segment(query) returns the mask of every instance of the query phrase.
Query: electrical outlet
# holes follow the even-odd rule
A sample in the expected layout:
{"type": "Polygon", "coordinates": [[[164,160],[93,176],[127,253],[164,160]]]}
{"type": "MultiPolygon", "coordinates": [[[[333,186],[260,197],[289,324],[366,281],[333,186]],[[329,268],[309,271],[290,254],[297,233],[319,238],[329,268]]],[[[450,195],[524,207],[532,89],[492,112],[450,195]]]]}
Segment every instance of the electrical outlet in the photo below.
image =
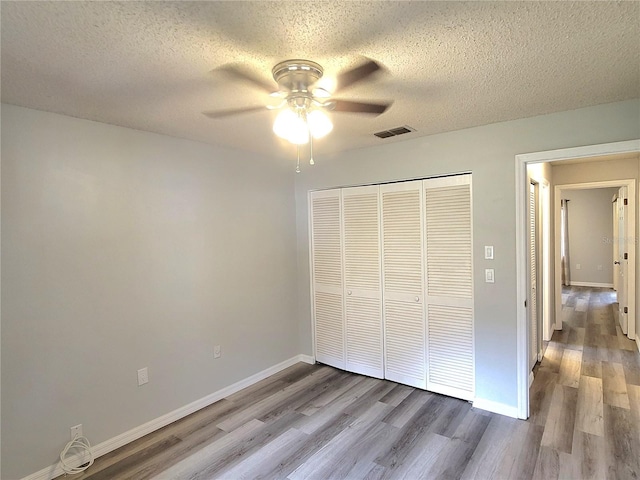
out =
{"type": "Polygon", "coordinates": [[[214,358],[220,358],[221,356],[221,346],[219,345],[215,345],[214,348],[214,358]]]}
{"type": "Polygon", "coordinates": [[[576,270],[580,270],[581,269],[581,265],[582,264],[578,263],[576,265],[576,270]]]}
{"type": "Polygon", "coordinates": [[[602,271],[603,269],[603,265],[597,265],[597,269],[598,271],[602,271]]]}
{"type": "Polygon", "coordinates": [[[82,437],[83,435],[83,428],[82,424],[78,424],[78,425],[70,427],[70,435],[72,440],[77,437],[82,437]]]}
{"type": "Polygon", "coordinates": [[[138,382],[138,386],[141,386],[147,383],[148,383],[149,379],[148,373],[148,369],[149,368],[145,367],[143,368],[138,370],[137,372],[138,382]]]}

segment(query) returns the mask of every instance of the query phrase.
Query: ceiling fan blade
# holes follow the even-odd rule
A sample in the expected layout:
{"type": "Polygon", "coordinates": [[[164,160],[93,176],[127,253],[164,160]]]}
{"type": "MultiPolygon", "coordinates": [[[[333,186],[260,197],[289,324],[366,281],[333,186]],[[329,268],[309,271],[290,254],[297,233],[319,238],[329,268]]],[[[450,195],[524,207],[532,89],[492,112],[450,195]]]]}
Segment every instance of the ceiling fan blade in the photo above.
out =
{"type": "Polygon", "coordinates": [[[368,60],[368,61],[350,70],[344,72],[338,75],[336,80],[336,91],[341,90],[368,77],[381,69],[381,66],[376,62],[372,60],[368,60]]]}
{"type": "Polygon", "coordinates": [[[392,102],[382,104],[376,103],[354,102],[355,101],[341,100],[336,99],[331,101],[335,105],[333,109],[335,111],[341,112],[362,113],[378,115],[383,113],[391,106],[392,102]]]}
{"type": "Polygon", "coordinates": [[[223,72],[237,79],[249,82],[260,89],[269,94],[277,90],[277,86],[270,82],[264,80],[253,73],[241,65],[232,64],[230,65],[225,65],[211,71],[214,72],[223,72]]]}
{"type": "Polygon", "coordinates": [[[209,111],[201,112],[207,117],[215,119],[218,118],[222,118],[235,115],[247,113],[257,112],[262,110],[267,111],[267,108],[264,106],[252,106],[250,107],[246,107],[233,109],[214,111],[209,111]]]}

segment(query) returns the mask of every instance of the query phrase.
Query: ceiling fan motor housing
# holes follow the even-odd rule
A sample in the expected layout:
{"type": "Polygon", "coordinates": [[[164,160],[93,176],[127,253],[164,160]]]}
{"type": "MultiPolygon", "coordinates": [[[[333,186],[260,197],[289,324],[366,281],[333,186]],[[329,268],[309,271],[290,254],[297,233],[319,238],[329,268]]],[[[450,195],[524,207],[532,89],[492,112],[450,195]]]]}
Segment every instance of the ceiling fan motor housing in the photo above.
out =
{"type": "Polygon", "coordinates": [[[296,59],[292,60],[288,60],[278,63],[272,70],[273,77],[281,89],[292,93],[311,94],[309,88],[317,82],[323,75],[323,68],[317,63],[307,60],[296,59]]]}

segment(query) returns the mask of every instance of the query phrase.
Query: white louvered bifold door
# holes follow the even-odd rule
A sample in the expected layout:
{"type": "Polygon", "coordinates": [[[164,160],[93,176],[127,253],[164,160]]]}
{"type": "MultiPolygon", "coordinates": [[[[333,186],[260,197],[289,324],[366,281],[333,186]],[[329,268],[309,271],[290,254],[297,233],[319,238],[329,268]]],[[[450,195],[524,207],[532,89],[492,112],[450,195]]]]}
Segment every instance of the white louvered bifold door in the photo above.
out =
{"type": "Polygon", "coordinates": [[[315,355],[318,362],[345,369],[345,339],[343,295],[343,271],[341,217],[341,193],[339,189],[310,193],[310,205],[313,291],[313,304],[315,332],[315,355]]]}
{"type": "Polygon", "coordinates": [[[530,294],[529,317],[529,338],[530,342],[529,353],[529,367],[531,371],[537,362],[538,358],[538,309],[537,286],[537,267],[536,242],[537,238],[536,219],[537,212],[536,205],[536,188],[534,184],[530,184],[529,206],[530,252],[530,294]]]}
{"type": "Polygon", "coordinates": [[[423,194],[421,181],[380,185],[382,230],[383,300],[383,310],[385,342],[384,356],[385,364],[385,378],[420,388],[426,388],[426,354],[423,288],[423,231],[422,224],[423,194]]]}
{"type": "Polygon", "coordinates": [[[346,370],[383,379],[383,341],[381,291],[380,232],[378,186],[366,186],[342,189],[344,264],[346,342],[346,370]]]}
{"type": "Polygon", "coordinates": [[[473,287],[472,264],[472,221],[471,198],[471,174],[423,180],[425,208],[426,311],[428,390],[468,400],[473,399],[475,383],[474,366],[473,287]]]}

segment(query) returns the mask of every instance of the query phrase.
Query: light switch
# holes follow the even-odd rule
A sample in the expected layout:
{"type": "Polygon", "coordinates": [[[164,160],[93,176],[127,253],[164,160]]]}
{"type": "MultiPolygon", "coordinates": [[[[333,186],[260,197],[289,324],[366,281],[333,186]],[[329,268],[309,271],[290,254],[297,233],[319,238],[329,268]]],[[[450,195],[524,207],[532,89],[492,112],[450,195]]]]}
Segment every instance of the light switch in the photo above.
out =
{"type": "Polygon", "coordinates": [[[495,283],[494,269],[485,269],[485,282],[488,283],[495,283]]]}
{"type": "Polygon", "coordinates": [[[494,259],[494,247],[492,246],[486,246],[484,247],[485,255],[485,259],[494,259]]]}

